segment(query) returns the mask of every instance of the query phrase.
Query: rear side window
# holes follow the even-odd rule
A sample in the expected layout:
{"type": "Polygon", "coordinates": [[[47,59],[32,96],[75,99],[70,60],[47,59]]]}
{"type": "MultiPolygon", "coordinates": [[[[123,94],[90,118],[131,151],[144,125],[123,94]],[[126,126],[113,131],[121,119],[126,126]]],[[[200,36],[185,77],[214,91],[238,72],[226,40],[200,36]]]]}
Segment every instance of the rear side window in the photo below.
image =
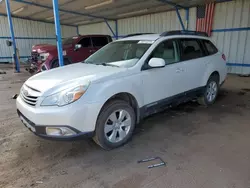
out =
{"type": "Polygon", "coordinates": [[[182,51],[181,60],[183,61],[199,58],[204,56],[204,54],[200,44],[198,40],[196,39],[180,39],[180,43],[182,51]]]}
{"type": "Polygon", "coordinates": [[[91,42],[90,38],[86,37],[88,38],[84,38],[80,40],[78,44],[81,44],[83,48],[84,47],[91,47],[91,42]]]}
{"type": "Polygon", "coordinates": [[[100,47],[104,46],[109,43],[108,38],[106,37],[92,37],[92,42],[94,47],[100,47]]]}
{"type": "Polygon", "coordinates": [[[211,41],[205,40],[203,40],[204,45],[208,53],[208,55],[212,55],[217,53],[218,51],[218,50],[211,41]]]}

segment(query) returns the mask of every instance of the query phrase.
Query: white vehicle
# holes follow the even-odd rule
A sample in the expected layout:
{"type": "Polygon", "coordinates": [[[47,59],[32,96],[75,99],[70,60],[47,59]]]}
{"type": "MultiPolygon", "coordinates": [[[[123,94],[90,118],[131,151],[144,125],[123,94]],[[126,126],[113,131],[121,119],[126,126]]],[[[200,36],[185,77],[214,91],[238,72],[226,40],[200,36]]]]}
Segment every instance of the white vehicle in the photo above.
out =
{"type": "Polygon", "coordinates": [[[22,87],[16,104],[19,116],[25,125],[38,136],[58,140],[69,140],[87,136],[93,137],[97,144],[106,149],[111,149],[121,146],[129,140],[136,125],[142,118],[167,108],[196,98],[200,104],[207,105],[213,104],[218,94],[219,89],[225,80],[227,73],[225,56],[219,52],[213,43],[201,33],[176,31],[160,34],[141,35],[124,38],[108,44],[83,62],[40,73],[28,79],[22,87]]]}

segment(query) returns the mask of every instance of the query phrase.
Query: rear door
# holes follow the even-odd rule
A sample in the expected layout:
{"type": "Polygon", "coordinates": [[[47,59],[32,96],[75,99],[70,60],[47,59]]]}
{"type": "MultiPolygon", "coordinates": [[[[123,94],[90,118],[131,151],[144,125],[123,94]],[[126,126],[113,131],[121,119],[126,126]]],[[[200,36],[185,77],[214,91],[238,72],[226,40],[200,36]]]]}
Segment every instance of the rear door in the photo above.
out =
{"type": "Polygon", "coordinates": [[[97,36],[95,37],[91,37],[92,42],[93,46],[93,48],[91,52],[92,55],[94,53],[101,48],[106,45],[111,41],[109,41],[110,39],[106,36],[97,36]]]}
{"type": "Polygon", "coordinates": [[[201,83],[206,70],[206,65],[207,61],[205,56],[206,56],[205,52],[201,43],[199,39],[191,38],[181,38],[183,39],[179,39],[179,41],[181,52],[181,66],[182,64],[181,70],[183,73],[184,79],[182,80],[184,88],[182,89],[185,91],[196,89],[202,86],[201,83]]]}

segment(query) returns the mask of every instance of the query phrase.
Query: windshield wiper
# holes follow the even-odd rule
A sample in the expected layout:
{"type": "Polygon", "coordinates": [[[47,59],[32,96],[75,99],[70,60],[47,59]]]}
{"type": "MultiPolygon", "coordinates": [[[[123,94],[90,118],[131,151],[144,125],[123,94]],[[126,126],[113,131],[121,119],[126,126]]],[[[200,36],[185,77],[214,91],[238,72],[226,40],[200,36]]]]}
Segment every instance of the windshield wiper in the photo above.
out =
{"type": "Polygon", "coordinates": [[[119,67],[119,66],[108,63],[101,63],[100,65],[106,66],[119,67]]]}
{"type": "Polygon", "coordinates": [[[92,63],[91,61],[83,61],[83,63],[89,64],[93,64],[92,63]]]}
{"type": "Polygon", "coordinates": [[[119,66],[108,63],[103,63],[97,64],[90,61],[83,61],[83,63],[88,64],[101,65],[106,66],[119,67],[119,66]]]}

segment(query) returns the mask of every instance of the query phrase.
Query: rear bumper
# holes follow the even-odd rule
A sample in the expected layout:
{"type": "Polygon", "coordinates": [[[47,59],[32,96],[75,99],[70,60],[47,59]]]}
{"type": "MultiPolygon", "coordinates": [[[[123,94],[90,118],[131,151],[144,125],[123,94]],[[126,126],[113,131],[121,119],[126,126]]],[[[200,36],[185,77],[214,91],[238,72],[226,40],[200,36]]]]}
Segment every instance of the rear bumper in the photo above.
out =
{"type": "Polygon", "coordinates": [[[94,136],[94,131],[92,132],[81,132],[73,127],[60,125],[54,127],[67,127],[75,131],[77,134],[70,136],[50,136],[46,134],[46,127],[44,126],[39,126],[34,123],[31,121],[26,117],[18,110],[17,109],[17,113],[20,118],[22,122],[30,131],[36,135],[45,139],[61,141],[68,141],[79,140],[87,138],[90,138],[94,136]]]}

